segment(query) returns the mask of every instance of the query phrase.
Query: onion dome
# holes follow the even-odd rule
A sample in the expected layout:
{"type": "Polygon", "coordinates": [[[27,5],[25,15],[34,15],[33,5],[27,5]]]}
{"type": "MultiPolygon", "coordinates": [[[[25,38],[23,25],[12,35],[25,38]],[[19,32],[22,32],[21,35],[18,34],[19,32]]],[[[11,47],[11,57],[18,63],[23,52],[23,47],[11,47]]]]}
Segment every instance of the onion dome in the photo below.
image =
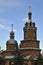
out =
{"type": "Polygon", "coordinates": [[[15,41],[14,36],[13,27],[10,33],[10,40],[8,40],[6,44],[7,44],[7,50],[13,49],[17,47],[17,44],[18,46],[16,39],[15,41]]]}

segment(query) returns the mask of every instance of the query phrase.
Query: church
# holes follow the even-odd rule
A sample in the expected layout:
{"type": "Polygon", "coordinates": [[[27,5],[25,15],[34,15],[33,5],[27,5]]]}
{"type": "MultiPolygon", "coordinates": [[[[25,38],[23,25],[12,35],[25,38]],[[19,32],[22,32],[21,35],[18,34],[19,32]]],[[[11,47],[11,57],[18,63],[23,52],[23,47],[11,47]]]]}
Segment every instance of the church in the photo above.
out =
{"type": "MultiPolygon", "coordinates": [[[[32,21],[32,12],[30,10],[28,13],[28,20],[25,24],[24,28],[23,29],[24,34],[24,38],[20,43],[20,45],[19,50],[21,54],[25,56],[24,59],[27,59],[25,60],[27,64],[28,65],[32,65],[34,61],[38,60],[37,59],[37,56],[40,54],[41,50],[39,47],[41,46],[39,46],[40,42],[41,41],[37,40],[37,28],[35,24],[36,23],[32,21]]],[[[0,65],[13,65],[14,63],[13,64],[14,54],[13,53],[16,48],[17,43],[18,44],[16,40],[14,38],[14,33],[12,29],[10,33],[10,38],[6,43],[6,50],[2,51],[0,51],[0,65]]]]}

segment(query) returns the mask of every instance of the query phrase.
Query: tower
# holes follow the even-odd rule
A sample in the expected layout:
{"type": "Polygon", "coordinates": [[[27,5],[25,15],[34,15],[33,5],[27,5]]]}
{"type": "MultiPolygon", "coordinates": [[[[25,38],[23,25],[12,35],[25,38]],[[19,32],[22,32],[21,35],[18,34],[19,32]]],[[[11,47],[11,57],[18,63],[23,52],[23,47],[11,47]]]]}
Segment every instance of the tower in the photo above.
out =
{"type": "Polygon", "coordinates": [[[39,55],[41,50],[40,50],[39,46],[39,42],[41,41],[37,40],[37,27],[35,26],[35,22],[32,21],[32,13],[29,9],[28,18],[28,22],[25,23],[25,27],[23,28],[24,34],[24,40],[21,41],[20,48],[22,54],[26,56],[35,56],[39,55]]]}
{"type": "Polygon", "coordinates": [[[15,50],[17,45],[18,45],[16,40],[14,38],[13,26],[13,23],[11,26],[10,38],[11,39],[7,41],[6,45],[6,49],[9,50],[15,50]]]}
{"type": "Polygon", "coordinates": [[[37,38],[37,27],[35,27],[35,23],[33,22],[32,21],[32,13],[33,12],[29,11],[28,16],[28,22],[26,22],[24,29],[24,39],[26,39],[30,40],[28,39],[33,40],[31,39],[36,40],[37,38]]]}

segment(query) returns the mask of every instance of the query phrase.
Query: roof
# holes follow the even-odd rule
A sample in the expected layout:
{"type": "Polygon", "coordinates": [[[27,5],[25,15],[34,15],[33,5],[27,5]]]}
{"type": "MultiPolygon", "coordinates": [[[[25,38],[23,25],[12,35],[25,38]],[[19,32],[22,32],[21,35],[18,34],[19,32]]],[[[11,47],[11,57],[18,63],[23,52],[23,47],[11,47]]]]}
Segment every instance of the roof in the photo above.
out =
{"type": "MultiPolygon", "coordinates": [[[[34,58],[30,55],[26,56],[22,59],[27,60],[32,60],[30,59],[36,60],[37,58],[38,57],[34,57],[34,58]]],[[[13,55],[9,56],[5,56],[5,59],[14,59],[16,57],[13,55]]]]}
{"type": "MultiPolygon", "coordinates": [[[[5,56],[5,59],[14,59],[16,57],[13,55],[9,56],[5,56]]],[[[26,56],[22,59],[27,60],[25,59],[30,59],[31,56],[29,55],[30,56],[26,56]]]]}
{"type": "Polygon", "coordinates": [[[31,57],[31,55],[27,55],[29,56],[26,56],[23,58],[29,60],[31,57]]]}
{"type": "Polygon", "coordinates": [[[42,50],[39,48],[27,47],[29,48],[18,48],[21,50],[28,50],[26,49],[33,50],[42,50]]]}
{"type": "MultiPolygon", "coordinates": [[[[24,58],[22,59],[27,60],[37,60],[38,56],[32,57],[32,55],[27,55],[29,56],[24,56],[24,58]]],[[[1,59],[0,60],[6,59],[10,59],[8,60],[13,59],[16,57],[13,55],[3,57],[1,54],[0,57],[1,59]]]]}
{"type": "Polygon", "coordinates": [[[38,56],[36,56],[32,59],[34,60],[37,60],[38,56]]]}
{"type": "Polygon", "coordinates": [[[13,39],[11,39],[7,41],[7,44],[17,44],[17,41],[13,39]]]}
{"type": "Polygon", "coordinates": [[[15,57],[12,55],[10,56],[5,56],[5,59],[13,59],[15,57]]]}

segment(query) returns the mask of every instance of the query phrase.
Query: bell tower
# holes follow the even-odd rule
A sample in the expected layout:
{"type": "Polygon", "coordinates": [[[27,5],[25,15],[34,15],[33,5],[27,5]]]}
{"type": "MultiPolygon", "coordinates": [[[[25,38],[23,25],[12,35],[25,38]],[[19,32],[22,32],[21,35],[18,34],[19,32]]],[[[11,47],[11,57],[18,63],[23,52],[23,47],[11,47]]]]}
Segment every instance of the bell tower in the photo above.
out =
{"type": "Polygon", "coordinates": [[[35,55],[39,55],[41,50],[40,50],[39,46],[40,48],[39,43],[41,41],[37,40],[37,27],[35,26],[35,22],[32,21],[32,16],[31,7],[29,7],[28,20],[28,22],[26,22],[24,28],[23,27],[24,35],[24,40],[21,41],[20,48],[22,52],[22,55],[23,54],[27,56],[28,55],[34,56],[35,55]],[[22,50],[23,50],[24,51],[22,51],[22,50]]]}
{"type": "Polygon", "coordinates": [[[33,40],[31,39],[36,40],[37,38],[37,27],[36,27],[34,22],[32,22],[32,12],[30,10],[30,6],[29,9],[28,18],[28,22],[26,22],[24,29],[24,39],[28,40],[26,39],[30,40],[29,39],[33,40]]]}

